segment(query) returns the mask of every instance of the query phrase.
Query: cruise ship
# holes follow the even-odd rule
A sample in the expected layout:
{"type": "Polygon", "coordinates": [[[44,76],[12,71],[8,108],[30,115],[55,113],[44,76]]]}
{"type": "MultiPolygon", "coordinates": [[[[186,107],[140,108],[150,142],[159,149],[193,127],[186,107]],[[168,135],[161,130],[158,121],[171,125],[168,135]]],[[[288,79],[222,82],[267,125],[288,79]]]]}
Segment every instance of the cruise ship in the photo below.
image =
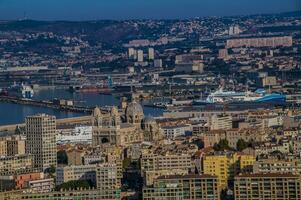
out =
{"type": "Polygon", "coordinates": [[[247,92],[224,91],[222,89],[220,89],[208,95],[208,97],[204,100],[198,100],[194,101],[194,104],[203,104],[224,103],[237,103],[235,102],[242,103],[247,102],[252,103],[250,102],[259,103],[271,103],[282,104],[286,102],[286,96],[281,94],[275,93],[267,94],[265,90],[261,89],[259,89],[254,92],[247,91],[247,92]]]}

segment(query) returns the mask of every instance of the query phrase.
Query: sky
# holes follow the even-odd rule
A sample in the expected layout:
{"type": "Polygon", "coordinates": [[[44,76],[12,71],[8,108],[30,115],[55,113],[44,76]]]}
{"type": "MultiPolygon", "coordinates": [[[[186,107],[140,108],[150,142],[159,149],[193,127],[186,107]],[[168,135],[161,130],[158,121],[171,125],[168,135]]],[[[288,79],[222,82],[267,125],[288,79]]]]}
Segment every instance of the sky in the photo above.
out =
{"type": "Polygon", "coordinates": [[[116,19],[120,20],[125,19],[176,19],[207,16],[219,16],[240,15],[274,13],[301,10],[301,0],[0,0],[0,20],[14,20],[26,17],[30,19],[41,20],[69,20],[74,21],[87,20],[116,19]]]}

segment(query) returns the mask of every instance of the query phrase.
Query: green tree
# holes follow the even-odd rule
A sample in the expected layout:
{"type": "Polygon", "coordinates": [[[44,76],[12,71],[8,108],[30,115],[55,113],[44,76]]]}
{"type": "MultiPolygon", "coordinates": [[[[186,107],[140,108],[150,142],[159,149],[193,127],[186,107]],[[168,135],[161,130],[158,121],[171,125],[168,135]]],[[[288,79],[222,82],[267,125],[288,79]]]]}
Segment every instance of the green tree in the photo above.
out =
{"type": "Polygon", "coordinates": [[[236,147],[237,151],[242,151],[247,148],[248,148],[249,144],[244,140],[243,139],[239,139],[237,142],[237,143],[236,147]]]}
{"type": "Polygon", "coordinates": [[[55,190],[75,190],[80,188],[87,189],[94,186],[91,182],[84,180],[74,180],[70,181],[63,183],[55,188],[57,189],[55,190]]]}
{"type": "Polygon", "coordinates": [[[232,150],[232,149],[229,145],[229,143],[227,139],[223,139],[218,142],[220,143],[216,143],[213,148],[214,148],[215,151],[221,151],[228,150],[232,150]]]}

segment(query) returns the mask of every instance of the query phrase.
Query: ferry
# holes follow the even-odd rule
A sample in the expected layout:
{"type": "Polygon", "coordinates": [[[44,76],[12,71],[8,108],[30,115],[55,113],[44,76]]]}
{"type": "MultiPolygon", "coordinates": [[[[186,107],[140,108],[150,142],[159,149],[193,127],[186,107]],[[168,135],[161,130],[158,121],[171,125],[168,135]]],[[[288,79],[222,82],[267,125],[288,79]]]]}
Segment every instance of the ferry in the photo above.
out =
{"type": "Polygon", "coordinates": [[[261,89],[259,89],[254,92],[247,91],[247,92],[224,91],[222,89],[220,89],[208,95],[208,97],[204,100],[195,100],[194,103],[196,105],[204,104],[225,103],[243,103],[245,102],[250,103],[254,102],[255,103],[271,103],[282,104],[286,102],[286,96],[282,94],[275,93],[267,94],[265,90],[261,89]]]}
{"type": "Polygon", "coordinates": [[[21,89],[20,87],[22,97],[28,99],[29,99],[33,98],[34,94],[34,91],[32,87],[31,86],[23,85],[22,83],[21,89]]]}

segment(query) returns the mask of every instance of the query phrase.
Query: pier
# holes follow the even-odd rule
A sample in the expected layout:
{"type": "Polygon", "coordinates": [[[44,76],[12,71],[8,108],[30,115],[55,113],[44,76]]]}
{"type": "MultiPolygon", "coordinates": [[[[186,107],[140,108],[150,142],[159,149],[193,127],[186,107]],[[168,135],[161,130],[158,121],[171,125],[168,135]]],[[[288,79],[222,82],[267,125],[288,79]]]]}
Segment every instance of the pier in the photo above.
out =
{"type": "Polygon", "coordinates": [[[21,98],[17,97],[5,96],[0,96],[0,102],[4,102],[17,104],[34,106],[43,107],[65,111],[82,113],[86,113],[90,114],[92,112],[93,108],[91,107],[78,106],[70,105],[63,105],[55,103],[51,101],[44,101],[28,99],[21,98]]]}

